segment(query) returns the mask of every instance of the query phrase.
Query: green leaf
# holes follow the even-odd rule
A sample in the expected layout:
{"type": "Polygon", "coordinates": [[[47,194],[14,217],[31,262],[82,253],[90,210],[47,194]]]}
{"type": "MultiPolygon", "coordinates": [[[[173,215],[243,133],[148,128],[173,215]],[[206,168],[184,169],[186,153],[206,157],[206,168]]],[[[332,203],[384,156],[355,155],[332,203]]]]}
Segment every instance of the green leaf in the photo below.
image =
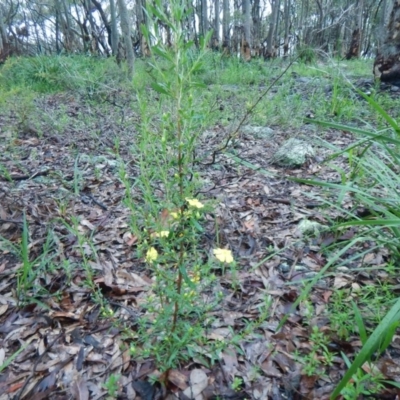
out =
{"type": "Polygon", "coordinates": [[[155,7],[151,5],[148,5],[148,9],[152,15],[153,15],[162,21],[166,20],[165,19],[165,17],[163,13],[160,9],[159,7],[155,7]]]}
{"type": "Polygon", "coordinates": [[[198,88],[207,88],[207,85],[201,82],[193,82],[192,84],[191,82],[191,87],[198,88]]]}
{"type": "Polygon", "coordinates": [[[183,44],[183,47],[184,51],[187,51],[191,49],[192,47],[193,45],[194,47],[194,42],[193,40],[189,40],[189,41],[183,44]]]}
{"type": "Polygon", "coordinates": [[[318,280],[320,280],[325,272],[344,254],[352,247],[353,247],[355,243],[365,240],[363,237],[359,237],[349,243],[343,248],[339,250],[335,257],[331,257],[324,267],[312,279],[303,289],[297,299],[293,304],[291,308],[288,313],[284,315],[275,331],[278,332],[286,322],[290,315],[304,299],[306,299],[311,290],[318,280]]]}
{"type": "Polygon", "coordinates": [[[167,88],[166,89],[165,85],[154,82],[152,82],[151,85],[152,88],[157,92],[161,94],[163,94],[169,96],[171,95],[167,88]]]}
{"type": "Polygon", "coordinates": [[[29,342],[25,344],[20,348],[12,355],[7,359],[0,365],[0,373],[11,364],[14,359],[23,351],[26,349],[29,344],[29,342]]]}
{"type": "Polygon", "coordinates": [[[381,382],[395,387],[400,389],[400,383],[398,383],[394,381],[382,380],[381,382]]]}
{"type": "Polygon", "coordinates": [[[197,231],[201,232],[205,232],[204,231],[203,227],[199,224],[197,220],[193,220],[192,223],[197,230],[197,231]]]}
{"type": "Polygon", "coordinates": [[[164,49],[159,46],[153,46],[152,49],[153,52],[163,58],[171,62],[173,62],[174,61],[171,55],[164,49]]]}
{"type": "Polygon", "coordinates": [[[398,136],[400,133],[400,129],[396,121],[391,117],[390,117],[380,104],[379,104],[371,97],[362,92],[361,90],[357,89],[357,92],[368,101],[368,102],[387,122],[394,130],[397,134],[398,136]]]}
{"type": "Polygon", "coordinates": [[[394,335],[400,323],[399,321],[396,321],[392,323],[392,324],[389,328],[387,333],[384,336],[382,342],[379,347],[379,352],[382,353],[384,352],[391,343],[394,335]]]}
{"type": "Polygon", "coordinates": [[[378,134],[362,129],[346,125],[336,123],[305,118],[303,122],[310,123],[314,123],[321,126],[328,127],[349,132],[356,133],[367,136],[378,141],[391,143],[393,144],[400,145],[400,140],[391,137],[384,133],[380,133],[378,134]]]}
{"type": "Polygon", "coordinates": [[[184,281],[192,290],[196,289],[196,284],[191,280],[187,274],[186,268],[182,265],[179,266],[179,270],[181,273],[184,281]]]}
{"type": "Polygon", "coordinates": [[[397,219],[376,219],[356,220],[335,225],[338,227],[361,226],[379,226],[381,225],[387,227],[400,226],[400,218],[395,218],[397,219]]]}
{"type": "Polygon", "coordinates": [[[355,315],[355,320],[357,324],[360,337],[361,341],[364,346],[367,341],[367,335],[364,323],[359,309],[354,301],[352,301],[352,304],[355,315]]]}
{"type": "Polygon", "coordinates": [[[352,378],[356,372],[369,358],[371,354],[379,343],[383,336],[385,335],[392,324],[398,317],[400,310],[400,298],[397,301],[389,311],[370,336],[361,350],[344,376],[335,389],[330,397],[331,400],[335,400],[340,394],[343,389],[346,385],[352,378]]]}
{"type": "Polygon", "coordinates": [[[146,25],[145,24],[141,24],[140,27],[140,29],[147,42],[150,43],[151,41],[151,35],[146,25]]]}

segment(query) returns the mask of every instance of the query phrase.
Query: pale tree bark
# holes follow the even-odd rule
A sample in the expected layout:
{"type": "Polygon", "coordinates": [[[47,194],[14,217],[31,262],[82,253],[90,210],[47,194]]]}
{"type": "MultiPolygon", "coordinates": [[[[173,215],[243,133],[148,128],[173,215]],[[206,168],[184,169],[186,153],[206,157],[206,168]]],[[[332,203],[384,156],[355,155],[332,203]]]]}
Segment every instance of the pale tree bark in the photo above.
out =
{"type": "Polygon", "coordinates": [[[278,16],[280,4],[280,0],[271,0],[272,11],[271,16],[270,24],[267,39],[267,48],[263,58],[267,59],[276,57],[276,52],[274,40],[275,34],[276,29],[277,31],[278,16]]]}
{"type": "Polygon", "coordinates": [[[207,0],[201,0],[201,20],[200,27],[201,25],[201,30],[200,32],[203,37],[205,36],[208,30],[208,9],[207,0]]]}
{"type": "Polygon", "coordinates": [[[284,5],[284,25],[285,29],[284,34],[284,41],[283,54],[285,58],[288,54],[289,48],[289,40],[290,22],[291,24],[290,17],[290,10],[291,4],[290,0],[285,0],[284,5]]]}
{"type": "Polygon", "coordinates": [[[231,44],[231,52],[236,56],[240,51],[240,47],[243,34],[243,29],[240,18],[240,8],[241,2],[240,0],[237,0],[233,1],[232,25],[231,44]]]}
{"type": "Polygon", "coordinates": [[[215,49],[219,49],[220,43],[220,0],[214,0],[214,26],[213,39],[213,43],[212,47],[215,49]]]}
{"type": "Polygon", "coordinates": [[[393,3],[393,8],[390,15],[388,27],[387,28],[384,42],[374,62],[374,76],[384,82],[388,82],[393,84],[400,85],[400,1],[396,0],[393,3]]]}
{"type": "Polygon", "coordinates": [[[318,39],[315,44],[318,46],[322,46],[324,44],[324,40],[325,32],[322,28],[323,28],[324,20],[324,12],[321,0],[316,0],[316,1],[318,12],[319,17],[317,21],[317,28],[315,32],[314,30],[314,34],[318,39]]]}
{"type": "MultiPolygon", "coordinates": [[[[170,27],[166,24],[162,24],[163,27],[165,32],[166,39],[166,43],[168,47],[172,47],[173,46],[172,31],[170,27]]],[[[164,3],[164,12],[168,19],[170,19],[170,12],[167,3],[164,3]]]]}
{"type": "Polygon", "coordinates": [[[110,21],[111,29],[111,41],[112,55],[117,58],[118,52],[118,44],[119,38],[117,24],[117,15],[115,3],[115,0],[110,0],[110,15],[111,23],[110,21]]]}
{"type": "Polygon", "coordinates": [[[99,44],[97,39],[96,24],[92,14],[92,1],[90,0],[84,0],[83,3],[86,13],[86,17],[89,22],[90,26],[89,36],[90,40],[90,52],[93,54],[97,54],[99,51],[99,44]]]}
{"type": "Polygon", "coordinates": [[[354,18],[356,22],[356,24],[352,32],[351,43],[348,51],[346,55],[346,59],[358,58],[360,55],[361,46],[362,42],[363,12],[364,8],[364,0],[358,0],[357,6],[354,8],[355,12],[354,18]]]}
{"type": "Polygon", "coordinates": [[[308,18],[309,6],[309,0],[302,0],[301,5],[300,16],[298,26],[298,32],[297,45],[298,49],[300,49],[305,45],[303,44],[308,44],[306,40],[308,39],[307,32],[311,29],[306,29],[305,26],[305,20],[306,22],[308,18]]]}
{"type": "Polygon", "coordinates": [[[136,0],[136,27],[141,54],[144,56],[149,56],[150,54],[150,44],[148,44],[145,37],[142,33],[142,25],[146,25],[147,21],[144,10],[145,4],[146,3],[142,0],[136,0]]]}
{"type": "Polygon", "coordinates": [[[224,53],[229,54],[230,52],[230,7],[229,0],[223,0],[223,49],[224,53]]]}
{"type": "Polygon", "coordinates": [[[262,25],[261,22],[261,11],[260,0],[253,0],[252,13],[253,28],[252,31],[252,48],[256,56],[260,56],[261,50],[260,46],[261,44],[261,39],[262,35],[261,30],[262,25]]]}
{"type": "Polygon", "coordinates": [[[58,55],[61,51],[61,46],[60,48],[61,42],[62,44],[60,33],[61,35],[60,29],[60,25],[62,25],[62,14],[60,4],[58,0],[55,0],[55,38],[56,44],[55,42],[56,48],[56,52],[58,55]]]}
{"type": "Polygon", "coordinates": [[[383,0],[381,4],[380,17],[377,30],[378,49],[380,48],[384,41],[385,34],[386,28],[388,24],[390,13],[393,6],[393,2],[390,0],[383,0]]]}
{"type": "Polygon", "coordinates": [[[252,46],[251,35],[251,11],[250,0],[243,0],[244,30],[244,38],[242,39],[241,50],[242,57],[247,61],[251,59],[251,50],[252,46]]]}
{"type": "Polygon", "coordinates": [[[279,5],[276,17],[276,23],[274,33],[274,37],[273,41],[274,45],[274,49],[275,53],[274,52],[274,57],[279,57],[280,55],[280,32],[281,34],[280,26],[281,22],[280,13],[280,5],[281,1],[279,0],[279,5]]]}
{"type": "Polygon", "coordinates": [[[2,59],[3,54],[3,50],[4,50],[7,44],[7,37],[6,30],[4,24],[4,19],[2,7],[0,4],[0,58],[2,59]]]}
{"type": "Polygon", "coordinates": [[[131,28],[129,14],[125,1],[126,0],[118,0],[118,6],[119,10],[120,18],[121,29],[124,41],[126,56],[128,67],[128,79],[132,79],[134,68],[134,56],[133,45],[131,35],[131,28]]]}

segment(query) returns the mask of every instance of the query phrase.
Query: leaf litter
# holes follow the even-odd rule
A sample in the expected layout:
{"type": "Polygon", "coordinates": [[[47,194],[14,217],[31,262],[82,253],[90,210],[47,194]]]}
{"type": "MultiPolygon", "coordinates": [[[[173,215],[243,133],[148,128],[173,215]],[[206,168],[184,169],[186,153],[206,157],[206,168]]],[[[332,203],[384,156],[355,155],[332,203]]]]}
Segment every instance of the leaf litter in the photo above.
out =
{"type": "MultiPolygon", "coordinates": [[[[53,116],[41,124],[42,136],[32,135],[32,129],[0,145],[1,162],[9,173],[0,176],[0,234],[3,239],[0,259],[0,399],[99,399],[108,397],[106,385],[111,376],[119,376],[115,394],[119,399],[303,399],[327,399],[346,368],[341,352],[351,356],[362,346],[356,336],[343,340],[331,329],[325,311],[335,288],[350,287],[354,290],[379,277],[384,280],[385,249],[377,249],[367,254],[363,262],[374,267],[364,273],[359,262],[320,279],[304,302],[293,308],[302,291],[302,281],[312,279],[328,261],[321,248],[354,235],[351,229],[344,231],[342,237],[314,228],[314,239],[305,241],[299,224],[305,220],[327,226],[342,214],[339,210],[321,211],[320,207],[330,194],[319,188],[288,180],[289,177],[308,179],[320,175],[330,182],[338,182],[338,172],[312,158],[294,170],[271,163],[278,144],[299,133],[269,128],[267,136],[260,135],[261,129],[244,128],[230,150],[217,156],[215,163],[201,166],[204,183],[202,195],[216,202],[215,215],[208,215],[203,247],[212,248],[217,240],[225,249],[231,249],[238,264],[238,285],[233,284],[233,276],[221,273],[214,291],[223,290],[224,298],[212,315],[215,320],[206,338],[211,342],[229,342],[235,334],[241,339],[223,349],[213,363],[210,348],[197,348],[191,360],[169,373],[168,390],[152,383],[160,374],[152,358],[142,359],[131,353],[128,331],[135,332],[147,298],[151,293],[152,278],[135,252],[137,239],[129,230],[130,212],[124,205],[125,188],[118,178],[119,156],[125,163],[130,180],[139,173],[129,148],[132,135],[140,115],[126,110],[120,119],[110,104],[108,112],[76,97],[53,95],[39,99],[43,115],[53,116]],[[32,275],[27,277],[30,287],[21,306],[17,291],[17,277],[23,265],[20,256],[24,215],[29,227],[29,256],[34,265],[32,275]],[[90,261],[93,283],[107,301],[109,314],[105,316],[93,293],[84,282],[88,279],[79,250],[79,240],[63,221],[73,224],[74,218],[78,221],[77,228],[82,235],[90,238],[94,246],[83,245],[83,250],[90,261]],[[333,356],[328,366],[323,354],[313,353],[312,333],[314,328],[330,337],[326,345],[333,356]],[[301,356],[311,354],[325,367],[320,375],[306,373],[301,356]],[[57,133],[49,121],[54,121],[64,107],[70,119],[63,132],[57,133]],[[282,329],[277,331],[278,324],[284,315],[290,315],[282,329]],[[268,316],[261,314],[268,301],[268,316]],[[118,156],[114,140],[119,137],[118,156]]],[[[398,338],[396,337],[388,355],[379,359],[374,367],[388,379],[398,380],[400,364],[398,338]]],[[[216,125],[205,133],[199,152],[206,155],[218,147],[226,129],[216,125]]],[[[348,146],[353,138],[331,131],[326,140],[340,147],[348,146]]],[[[0,125],[3,131],[13,123],[13,115],[2,115],[0,125]]],[[[394,398],[396,391],[387,389],[381,398],[394,398]]],[[[308,124],[301,128],[303,136],[313,131],[308,124]]],[[[344,198],[343,207],[351,207],[351,198],[344,198]]],[[[373,249],[374,243],[363,243],[364,250],[373,249]]],[[[341,257],[349,257],[354,248],[341,257]]]]}

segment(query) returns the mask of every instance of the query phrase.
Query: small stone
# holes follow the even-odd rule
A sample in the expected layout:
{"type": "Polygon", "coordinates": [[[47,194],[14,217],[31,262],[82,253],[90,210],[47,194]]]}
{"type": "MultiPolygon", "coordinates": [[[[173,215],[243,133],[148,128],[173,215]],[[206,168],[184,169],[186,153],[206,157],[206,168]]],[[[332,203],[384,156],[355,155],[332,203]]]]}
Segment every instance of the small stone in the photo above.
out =
{"type": "Polygon", "coordinates": [[[272,138],[274,134],[274,130],[268,127],[246,125],[241,128],[241,133],[249,135],[253,135],[256,138],[268,138],[266,139],[272,138]]]}
{"type": "Polygon", "coordinates": [[[303,165],[308,157],[314,157],[315,153],[311,145],[305,141],[294,138],[292,138],[283,143],[283,144],[278,150],[273,157],[272,162],[280,166],[293,167],[303,165]]]}
{"type": "Polygon", "coordinates": [[[300,83],[304,83],[307,84],[311,82],[312,80],[312,79],[305,77],[300,77],[296,79],[296,82],[300,83]]]}
{"type": "Polygon", "coordinates": [[[297,230],[300,236],[306,235],[317,236],[324,227],[323,225],[317,222],[308,220],[307,219],[303,219],[297,226],[297,230]]]}

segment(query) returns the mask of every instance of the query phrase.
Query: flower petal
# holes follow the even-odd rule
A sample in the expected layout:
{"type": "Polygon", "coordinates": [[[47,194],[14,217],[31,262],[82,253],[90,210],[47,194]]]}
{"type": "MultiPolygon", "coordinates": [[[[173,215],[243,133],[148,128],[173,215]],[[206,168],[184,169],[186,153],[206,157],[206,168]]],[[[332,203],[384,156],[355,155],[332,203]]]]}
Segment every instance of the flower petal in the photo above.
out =
{"type": "Polygon", "coordinates": [[[213,252],[215,256],[218,260],[222,262],[231,263],[234,261],[233,256],[231,251],[227,249],[214,249],[213,252]]]}

